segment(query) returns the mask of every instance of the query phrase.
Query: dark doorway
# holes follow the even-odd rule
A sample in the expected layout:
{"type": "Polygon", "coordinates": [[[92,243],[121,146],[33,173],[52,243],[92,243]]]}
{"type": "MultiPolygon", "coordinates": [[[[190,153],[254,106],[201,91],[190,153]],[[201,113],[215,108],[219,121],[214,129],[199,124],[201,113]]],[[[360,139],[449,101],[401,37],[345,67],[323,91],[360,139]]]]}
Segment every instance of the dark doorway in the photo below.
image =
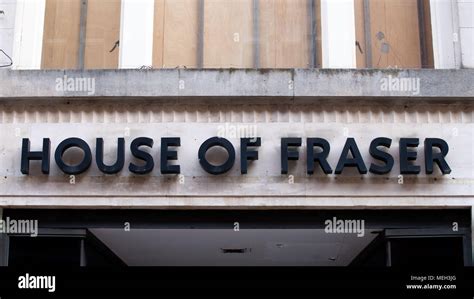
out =
{"type": "Polygon", "coordinates": [[[9,247],[8,266],[21,268],[62,267],[77,267],[81,266],[96,267],[100,267],[104,266],[109,267],[125,266],[122,260],[118,257],[106,246],[92,234],[86,230],[56,229],[49,229],[36,237],[31,237],[19,235],[13,235],[8,238],[9,247]]]}
{"type": "Polygon", "coordinates": [[[389,253],[391,266],[396,267],[419,267],[428,268],[434,265],[439,268],[444,268],[453,267],[455,268],[464,266],[463,255],[463,237],[411,237],[409,238],[395,238],[391,239],[389,244],[390,248],[389,253]]]}
{"type": "Polygon", "coordinates": [[[63,265],[66,267],[80,266],[80,258],[81,240],[78,238],[56,237],[35,237],[11,236],[8,244],[10,245],[8,265],[12,267],[39,267],[51,265],[63,265]]]}
{"type": "Polygon", "coordinates": [[[76,266],[243,266],[381,266],[407,267],[431,265],[445,267],[471,265],[470,210],[270,210],[264,211],[234,210],[177,211],[167,210],[55,210],[9,209],[4,211],[4,216],[13,219],[36,219],[40,225],[38,237],[11,235],[7,238],[8,265],[14,267],[24,264],[35,266],[47,265],[76,266]],[[352,231],[328,231],[326,222],[334,219],[364,222],[363,233],[352,231]],[[457,222],[458,230],[452,230],[453,222],[457,222]]]}
{"type": "MultiPolygon", "coordinates": [[[[407,229],[406,233],[402,235],[391,235],[389,230],[382,233],[353,260],[351,266],[388,266],[402,268],[428,268],[432,267],[441,268],[457,268],[466,265],[470,265],[471,261],[469,256],[470,248],[468,244],[465,244],[465,237],[460,234],[444,234],[446,231],[419,229],[407,229]]],[[[405,230],[397,229],[398,234],[405,230]]]]}

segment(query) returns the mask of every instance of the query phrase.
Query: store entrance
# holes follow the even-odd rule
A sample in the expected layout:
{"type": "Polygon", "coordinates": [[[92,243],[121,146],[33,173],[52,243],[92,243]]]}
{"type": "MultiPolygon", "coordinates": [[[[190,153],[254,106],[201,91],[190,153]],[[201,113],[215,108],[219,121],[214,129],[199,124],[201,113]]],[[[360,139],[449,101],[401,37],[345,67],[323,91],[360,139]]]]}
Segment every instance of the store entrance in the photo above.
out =
{"type": "Polygon", "coordinates": [[[62,210],[8,209],[3,212],[3,218],[38,220],[38,236],[10,233],[3,243],[5,264],[12,267],[28,265],[35,266],[88,266],[92,267],[153,266],[376,266],[409,267],[416,266],[457,267],[471,264],[470,210],[268,210],[264,211],[238,210],[194,210],[190,211],[146,210],[62,210]]]}
{"type": "Polygon", "coordinates": [[[381,266],[423,268],[437,267],[438,268],[460,267],[471,264],[469,253],[469,246],[465,243],[465,236],[453,234],[441,229],[398,229],[395,231],[388,229],[381,234],[368,246],[351,262],[351,266],[381,266]]]}

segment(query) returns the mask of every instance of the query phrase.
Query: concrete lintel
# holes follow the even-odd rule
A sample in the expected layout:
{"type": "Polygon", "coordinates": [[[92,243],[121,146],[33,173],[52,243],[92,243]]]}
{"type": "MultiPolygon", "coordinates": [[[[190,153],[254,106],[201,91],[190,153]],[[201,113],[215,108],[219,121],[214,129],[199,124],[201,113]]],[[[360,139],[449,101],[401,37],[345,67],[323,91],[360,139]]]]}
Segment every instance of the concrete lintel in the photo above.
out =
{"type": "Polygon", "coordinates": [[[316,71],[300,69],[295,71],[295,97],[307,97],[317,95],[328,96],[332,97],[341,96],[353,97],[356,96],[369,98],[378,97],[391,97],[400,98],[404,97],[413,98],[452,98],[457,97],[474,99],[474,87],[472,83],[474,79],[474,70],[401,70],[397,69],[383,70],[326,70],[316,71]]]}
{"type": "Polygon", "coordinates": [[[169,196],[52,196],[47,197],[41,196],[0,196],[0,207],[9,208],[100,208],[120,208],[141,209],[145,208],[162,209],[416,209],[469,209],[474,203],[473,199],[469,197],[448,196],[436,197],[413,196],[403,197],[386,196],[368,197],[355,197],[347,196],[327,197],[299,196],[301,197],[275,196],[169,196]]]}
{"type": "Polygon", "coordinates": [[[326,99],[346,97],[351,98],[378,99],[382,98],[435,99],[447,99],[453,98],[469,100],[474,99],[474,70],[467,69],[455,70],[402,70],[396,69],[384,70],[316,69],[278,69],[264,70],[242,69],[207,69],[203,70],[187,69],[133,70],[0,70],[0,100],[35,98],[53,99],[58,98],[78,99],[127,98],[141,97],[150,98],[201,98],[206,97],[229,98],[265,98],[269,97],[295,99],[301,98],[326,99]],[[70,83],[77,78],[93,79],[93,90],[85,90],[78,85],[72,89],[70,83]]]}

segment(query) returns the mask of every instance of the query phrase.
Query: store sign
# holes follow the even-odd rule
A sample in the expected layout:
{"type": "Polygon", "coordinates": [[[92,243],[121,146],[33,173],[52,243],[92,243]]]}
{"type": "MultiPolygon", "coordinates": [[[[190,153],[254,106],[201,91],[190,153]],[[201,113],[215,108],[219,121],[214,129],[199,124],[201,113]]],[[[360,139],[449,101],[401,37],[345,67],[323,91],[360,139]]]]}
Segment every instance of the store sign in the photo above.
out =
{"type": "MultiPolygon", "coordinates": [[[[371,141],[369,149],[370,156],[378,163],[365,164],[355,138],[347,138],[342,149],[337,150],[339,158],[336,165],[330,165],[327,160],[331,152],[330,143],[324,138],[306,138],[306,146],[307,174],[313,174],[316,168],[320,168],[325,174],[341,174],[345,168],[356,168],[360,174],[372,173],[378,175],[390,173],[396,162],[394,156],[390,151],[393,141],[386,137],[378,137],[371,141]]],[[[236,152],[232,143],[227,138],[213,137],[203,142],[197,151],[198,160],[201,166],[207,173],[215,175],[223,174],[229,171],[235,164],[236,152]],[[208,150],[215,146],[222,147],[227,153],[227,158],[222,164],[218,165],[211,164],[206,157],[208,150]]],[[[63,173],[73,175],[80,174],[88,170],[92,163],[92,151],[90,146],[82,139],[74,137],[63,140],[56,148],[54,154],[55,163],[63,173]],[[63,159],[64,153],[71,148],[78,148],[84,153],[81,161],[74,165],[67,164],[63,159]]],[[[447,142],[439,138],[425,138],[424,143],[424,169],[427,174],[432,174],[436,165],[440,170],[442,174],[449,174],[451,170],[445,159],[449,150],[447,142]]],[[[418,155],[417,148],[420,142],[419,138],[399,138],[398,154],[400,174],[419,174],[422,166],[417,163],[418,155]]],[[[135,174],[149,174],[154,168],[154,157],[143,147],[152,148],[155,140],[145,137],[139,137],[132,141],[129,148],[133,157],[144,162],[139,165],[132,162],[128,165],[128,170],[135,174]]],[[[27,137],[22,140],[21,165],[21,173],[28,175],[30,167],[30,161],[37,160],[41,161],[41,169],[44,174],[49,174],[50,166],[50,155],[51,147],[49,138],[44,138],[41,151],[30,151],[30,141],[27,137]]],[[[125,138],[118,138],[116,148],[116,160],[114,164],[104,164],[104,142],[102,138],[96,138],[95,158],[98,169],[105,174],[118,174],[125,165],[125,138]]],[[[178,160],[178,153],[177,148],[181,146],[181,139],[177,137],[161,138],[160,159],[160,170],[162,174],[181,174],[180,165],[169,163],[178,160]]],[[[240,174],[246,174],[249,162],[259,160],[258,149],[261,145],[261,138],[240,138],[240,174]]],[[[288,161],[300,159],[298,148],[302,146],[302,138],[281,138],[281,174],[288,174],[288,161]]]]}

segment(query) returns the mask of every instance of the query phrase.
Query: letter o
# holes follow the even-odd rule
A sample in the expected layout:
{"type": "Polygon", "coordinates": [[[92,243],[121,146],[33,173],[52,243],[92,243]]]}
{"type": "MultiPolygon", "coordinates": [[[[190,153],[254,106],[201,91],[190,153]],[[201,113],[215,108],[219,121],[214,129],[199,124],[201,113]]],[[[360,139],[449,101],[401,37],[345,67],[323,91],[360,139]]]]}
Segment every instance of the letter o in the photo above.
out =
{"type": "Polygon", "coordinates": [[[199,161],[203,169],[207,172],[211,174],[216,175],[222,174],[228,171],[233,167],[235,160],[235,151],[233,146],[231,142],[224,138],[212,137],[207,140],[200,146],[198,154],[199,161]],[[222,147],[226,150],[228,154],[228,158],[223,164],[219,165],[213,165],[208,162],[205,157],[207,152],[210,148],[216,146],[222,147]]]}
{"type": "Polygon", "coordinates": [[[91,165],[92,157],[91,151],[89,145],[83,140],[79,138],[69,138],[64,140],[60,143],[56,149],[55,154],[55,161],[58,166],[64,173],[72,175],[80,174],[86,171],[89,167],[91,165]],[[62,158],[66,150],[72,147],[78,147],[84,152],[84,156],[82,160],[79,164],[75,165],[69,165],[64,162],[62,158]]]}

